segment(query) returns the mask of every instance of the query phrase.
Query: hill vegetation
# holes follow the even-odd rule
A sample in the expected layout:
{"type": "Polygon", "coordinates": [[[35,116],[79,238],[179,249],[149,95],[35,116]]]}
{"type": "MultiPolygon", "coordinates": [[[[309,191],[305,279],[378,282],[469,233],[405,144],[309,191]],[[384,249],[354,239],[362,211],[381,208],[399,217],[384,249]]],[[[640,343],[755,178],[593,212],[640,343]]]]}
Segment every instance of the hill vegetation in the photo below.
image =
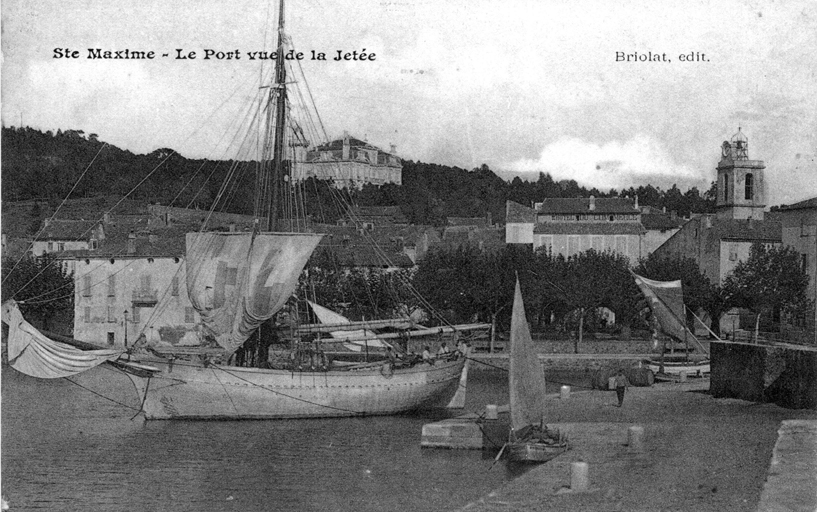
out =
{"type": "MultiPolygon", "coordinates": [[[[54,199],[109,196],[127,196],[131,199],[184,207],[211,208],[215,202],[217,210],[251,214],[253,209],[254,162],[215,161],[186,158],[168,148],[161,148],[147,154],[138,155],[100,141],[97,134],[87,134],[80,130],[41,131],[31,128],[2,127],[3,176],[2,201],[54,199]],[[237,176],[227,191],[221,189],[227,174],[237,176]]],[[[674,186],[666,191],[649,185],[605,191],[579,186],[575,180],[556,181],[548,174],[540,173],[536,181],[524,181],[517,177],[509,182],[498,177],[486,164],[472,170],[407,160],[403,164],[402,185],[364,186],[361,190],[348,192],[348,200],[360,206],[399,206],[411,223],[441,225],[450,217],[484,217],[490,213],[493,222],[503,222],[506,199],[528,206],[547,198],[638,196],[640,204],[677,212],[680,216],[714,211],[714,186],[703,194],[695,187],[683,192],[674,186]]],[[[341,207],[329,198],[328,184],[324,182],[306,182],[303,187],[306,212],[319,222],[335,222],[341,207]]]]}

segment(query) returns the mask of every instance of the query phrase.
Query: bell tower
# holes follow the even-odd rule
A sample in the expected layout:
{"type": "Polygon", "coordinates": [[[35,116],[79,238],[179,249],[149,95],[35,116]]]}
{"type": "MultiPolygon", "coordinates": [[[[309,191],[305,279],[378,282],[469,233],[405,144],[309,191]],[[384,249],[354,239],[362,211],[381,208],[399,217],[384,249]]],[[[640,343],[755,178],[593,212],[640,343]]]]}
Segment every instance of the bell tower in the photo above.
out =
{"type": "Polygon", "coordinates": [[[716,202],[717,216],[721,218],[763,220],[765,204],[764,181],[764,175],[765,163],[760,160],[750,160],[748,154],[748,140],[739,127],[737,133],[728,141],[724,141],[722,145],[722,156],[717,168],[717,197],[716,202]]]}

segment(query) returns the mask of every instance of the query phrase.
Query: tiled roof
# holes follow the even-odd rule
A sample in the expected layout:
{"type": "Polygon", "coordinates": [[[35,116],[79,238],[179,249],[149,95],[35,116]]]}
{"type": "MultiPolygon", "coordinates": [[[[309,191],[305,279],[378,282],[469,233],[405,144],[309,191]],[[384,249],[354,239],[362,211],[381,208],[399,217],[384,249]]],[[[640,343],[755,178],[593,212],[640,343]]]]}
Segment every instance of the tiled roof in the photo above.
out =
{"type": "Polygon", "coordinates": [[[712,228],[715,236],[719,239],[730,239],[741,240],[778,242],[782,241],[782,222],[771,220],[761,220],[723,219],[713,218],[712,228]]]}
{"type": "Polygon", "coordinates": [[[106,229],[106,239],[100,242],[98,248],[94,250],[83,250],[65,251],[59,254],[63,258],[97,258],[120,257],[184,257],[186,252],[185,238],[188,231],[195,231],[183,226],[161,227],[147,228],[146,224],[140,229],[131,229],[137,226],[130,224],[114,229],[106,229]],[[134,246],[135,252],[128,253],[128,242],[131,231],[135,233],[134,246]]]}
{"type": "Polygon", "coordinates": [[[595,210],[590,210],[591,198],[548,198],[543,201],[538,210],[539,213],[552,214],[574,214],[592,212],[600,214],[615,213],[640,213],[631,200],[622,198],[594,198],[595,210]]]}
{"type": "Polygon", "coordinates": [[[791,205],[787,205],[781,206],[780,210],[784,211],[787,210],[804,209],[817,208],[817,197],[809,199],[791,205]]]}
{"type": "Polygon", "coordinates": [[[489,226],[489,222],[488,218],[484,217],[448,217],[447,222],[449,226],[464,226],[485,227],[489,226]]]}
{"type": "Polygon", "coordinates": [[[76,220],[52,220],[47,222],[38,238],[44,240],[88,240],[94,227],[99,223],[98,221],[76,220]]]}
{"type": "Polygon", "coordinates": [[[550,222],[548,223],[538,224],[534,229],[535,234],[577,235],[606,235],[625,234],[640,235],[644,233],[644,228],[640,223],[634,222],[577,222],[573,223],[561,222],[550,222]]]}
{"type": "Polygon", "coordinates": [[[642,225],[648,230],[661,230],[678,229],[688,220],[678,217],[673,217],[669,215],[661,213],[650,213],[648,214],[642,213],[641,218],[642,225]]]}
{"type": "Polygon", "coordinates": [[[535,223],[535,210],[520,204],[513,201],[506,201],[506,216],[505,223],[535,223]]]}

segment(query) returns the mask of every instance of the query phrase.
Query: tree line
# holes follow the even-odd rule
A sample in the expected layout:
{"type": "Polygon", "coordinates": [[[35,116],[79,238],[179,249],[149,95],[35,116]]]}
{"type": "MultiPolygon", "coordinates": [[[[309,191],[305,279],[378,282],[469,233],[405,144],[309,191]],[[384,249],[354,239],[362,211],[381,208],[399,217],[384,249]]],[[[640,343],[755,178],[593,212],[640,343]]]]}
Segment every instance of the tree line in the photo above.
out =
{"type": "MultiPolygon", "coordinates": [[[[519,279],[525,300],[527,317],[534,330],[555,333],[606,331],[623,328],[651,329],[648,305],[635,284],[628,259],[616,253],[591,250],[569,257],[509,244],[500,250],[486,251],[468,245],[455,248],[443,248],[430,250],[416,268],[399,270],[350,268],[329,250],[321,249],[313,256],[300,280],[296,296],[302,300],[311,300],[356,320],[405,316],[416,311],[437,312],[426,319],[429,324],[484,322],[492,323],[501,332],[509,327],[515,281],[519,279]],[[607,308],[615,314],[615,326],[607,325],[605,318],[599,314],[600,308],[607,308]]],[[[745,308],[755,316],[755,330],[759,329],[763,318],[766,331],[786,317],[789,322],[804,318],[812,306],[806,293],[809,278],[802,268],[797,252],[789,248],[771,247],[759,243],[753,245],[748,259],[738,264],[722,283],[712,283],[691,258],[660,258],[652,254],[632,268],[635,273],[659,281],[682,280],[685,303],[690,312],[703,311],[712,319],[712,328],[717,334],[720,317],[732,307],[745,308]]],[[[26,257],[19,263],[7,259],[3,261],[3,301],[13,297],[22,303],[22,311],[42,327],[50,328],[49,319],[73,315],[73,278],[50,255],[39,258],[26,257]]],[[[687,322],[692,325],[691,312],[687,322]]]]}
{"type": "MultiPolygon", "coordinates": [[[[63,199],[71,193],[73,198],[118,195],[167,205],[252,214],[255,182],[255,163],[186,158],[169,148],[160,148],[148,154],[137,154],[103,143],[96,134],[87,134],[80,130],[41,131],[28,127],[2,127],[3,175],[2,200],[63,199]],[[235,180],[225,192],[222,184],[229,175],[235,180]]],[[[540,173],[536,180],[526,181],[517,177],[510,181],[503,180],[486,165],[470,170],[449,166],[405,160],[403,164],[402,185],[364,186],[359,190],[348,190],[340,194],[324,181],[308,180],[301,185],[304,208],[314,221],[332,223],[345,213],[345,203],[361,206],[398,206],[411,223],[429,225],[445,225],[447,217],[484,217],[489,214],[495,223],[504,221],[506,200],[511,200],[529,206],[545,198],[604,197],[639,197],[639,203],[681,214],[713,212],[715,203],[714,182],[708,191],[702,192],[695,187],[683,192],[675,185],[666,191],[649,185],[604,191],[581,186],[574,180],[555,181],[549,174],[540,173]]]]}

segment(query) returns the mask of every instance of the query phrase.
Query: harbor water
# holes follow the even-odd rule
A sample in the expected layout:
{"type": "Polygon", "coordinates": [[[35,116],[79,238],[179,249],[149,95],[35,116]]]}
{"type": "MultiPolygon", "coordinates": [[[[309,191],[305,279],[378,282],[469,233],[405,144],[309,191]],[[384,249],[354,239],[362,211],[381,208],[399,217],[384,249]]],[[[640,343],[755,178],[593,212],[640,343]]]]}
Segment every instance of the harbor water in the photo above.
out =
{"type": "MultiPolygon", "coordinates": [[[[79,386],[64,380],[36,380],[4,366],[2,373],[2,492],[13,510],[52,510],[115,511],[150,510],[187,511],[213,510],[260,511],[438,511],[458,508],[490,492],[516,476],[502,464],[491,469],[494,452],[422,449],[420,443],[422,424],[446,417],[446,413],[385,417],[265,421],[144,421],[141,416],[131,419],[139,402],[128,379],[103,366],[74,379],[79,386]],[[120,403],[100,398],[85,387],[120,403]]],[[[470,372],[466,411],[483,411],[487,403],[507,404],[507,374],[499,371],[470,372]]],[[[561,383],[551,383],[550,392],[558,392],[561,383]]]]}

